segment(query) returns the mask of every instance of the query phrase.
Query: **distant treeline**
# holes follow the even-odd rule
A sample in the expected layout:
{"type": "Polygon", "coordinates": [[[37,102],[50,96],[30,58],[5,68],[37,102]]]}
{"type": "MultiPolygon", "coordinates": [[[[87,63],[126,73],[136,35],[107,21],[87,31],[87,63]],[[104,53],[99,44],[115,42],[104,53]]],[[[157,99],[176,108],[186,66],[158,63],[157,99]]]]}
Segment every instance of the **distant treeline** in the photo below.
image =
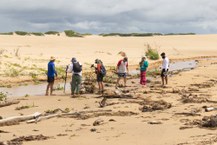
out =
{"type": "MultiPolygon", "coordinates": [[[[18,31],[14,31],[16,32],[12,32],[0,33],[0,35],[11,35],[16,34],[22,36],[32,36],[30,35],[38,36],[51,35],[55,35],[60,36],[60,32],[56,31],[48,31],[44,33],[40,32],[32,32],[18,31]]],[[[92,35],[88,33],[83,34],[76,32],[72,30],[65,30],[64,32],[66,36],[71,37],[81,37],[89,35],[92,35]]]]}
{"type": "MultiPolygon", "coordinates": [[[[106,37],[107,36],[112,36],[129,37],[138,37],[153,36],[157,36],[174,35],[195,35],[195,33],[169,33],[165,34],[159,33],[109,33],[107,34],[103,33],[98,35],[106,37]]],[[[60,36],[60,32],[56,31],[48,31],[43,33],[41,32],[32,32],[18,31],[14,31],[16,32],[12,32],[0,33],[0,35],[11,35],[15,34],[23,36],[28,36],[32,35],[36,36],[53,35],[55,35],[60,36]]],[[[81,37],[89,35],[93,35],[92,34],[88,33],[83,34],[76,32],[72,30],[65,30],[64,32],[66,36],[71,37],[81,37]]]]}
{"type": "Polygon", "coordinates": [[[98,34],[105,37],[108,36],[113,36],[128,37],[138,37],[153,36],[158,36],[173,35],[197,35],[194,33],[169,33],[165,34],[159,33],[110,33],[106,34],[102,33],[104,34],[98,34]]]}

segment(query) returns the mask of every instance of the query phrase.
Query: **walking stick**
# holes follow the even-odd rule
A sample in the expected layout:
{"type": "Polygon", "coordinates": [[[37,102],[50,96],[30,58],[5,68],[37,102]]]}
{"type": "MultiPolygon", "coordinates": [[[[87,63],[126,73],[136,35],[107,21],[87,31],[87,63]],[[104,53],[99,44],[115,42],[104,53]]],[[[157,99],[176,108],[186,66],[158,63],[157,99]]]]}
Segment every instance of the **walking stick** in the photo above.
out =
{"type": "Polygon", "coordinates": [[[66,72],[65,77],[64,90],[64,94],[65,92],[66,87],[67,75],[68,65],[67,64],[66,69],[65,73],[66,72]]]}

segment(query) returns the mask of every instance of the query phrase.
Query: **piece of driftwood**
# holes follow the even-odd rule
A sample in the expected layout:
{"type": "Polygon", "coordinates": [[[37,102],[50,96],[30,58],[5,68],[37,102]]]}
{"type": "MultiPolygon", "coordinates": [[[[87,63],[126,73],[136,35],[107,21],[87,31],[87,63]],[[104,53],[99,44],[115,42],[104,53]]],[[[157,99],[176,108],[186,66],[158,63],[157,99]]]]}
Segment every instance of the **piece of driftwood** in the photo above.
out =
{"type": "Polygon", "coordinates": [[[0,109],[1,107],[10,106],[11,105],[20,103],[21,102],[17,100],[14,100],[10,101],[0,102],[0,109]]]}
{"type": "Polygon", "coordinates": [[[0,126],[2,126],[14,124],[14,122],[18,123],[21,122],[36,118],[37,118],[42,114],[38,112],[37,112],[36,113],[28,115],[22,116],[16,116],[10,117],[3,119],[0,120],[0,126]]]}
{"type": "Polygon", "coordinates": [[[45,120],[50,119],[56,117],[60,117],[71,116],[69,117],[77,116],[81,116],[83,114],[93,113],[102,112],[112,112],[112,110],[91,110],[89,111],[84,111],[74,112],[64,113],[60,113],[52,114],[44,116],[38,116],[38,117],[27,121],[27,123],[35,123],[45,120]]]}

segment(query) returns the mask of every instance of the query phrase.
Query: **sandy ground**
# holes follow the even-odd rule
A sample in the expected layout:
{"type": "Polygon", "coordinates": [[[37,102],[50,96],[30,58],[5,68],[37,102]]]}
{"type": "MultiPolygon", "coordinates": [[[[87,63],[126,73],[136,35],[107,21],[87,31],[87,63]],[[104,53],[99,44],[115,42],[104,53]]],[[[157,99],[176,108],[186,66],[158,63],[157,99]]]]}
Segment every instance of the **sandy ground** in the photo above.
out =
{"type": "MultiPolygon", "coordinates": [[[[23,144],[41,144],[56,145],[63,144],[90,145],[94,144],[99,145],[108,145],[112,144],[119,145],[186,145],[184,144],[195,145],[216,144],[217,136],[216,129],[208,129],[203,127],[199,124],[204,116],[216,115],[216,111],[205,112],[203,106],[208,106],[217,107],[216,103],[207,101],[207,100],[217,101],[217,74],[217,59],[204,59],[199,61],[198,67],[189,71],[183,71],[176,74],[170,75],[168,87],[161,88],[160,78],[150,78],[151,82],[145,87],[140,87],[138,78],[127,81],[128,88],[121,88],[123,92],[128,90],[132,94],[133,98],[118,98],[108,99],[106,107],[100,108],[99,103],[102,99],[101,95],[93,94],[85,94],[76,98],[71,99],[69,89],[65,95],[62,91],[56,91],[57,96],[31,96],[20,98],[20,103],[15,105],[0,108],[0,115],[4,118],[20,115],[26,115],[38,112],[44,113],[45,111],[52,110],[59,108],[63,110],[67,109],[72,112],[84,111],[80,116],[72,117],[56,117],[36,123],[30,124],[22,121],[19,125],[5,126],[0,127],[0,141],[7,141],[22,136],[37,135],[41,134],[52,138],[42,141],[37,141],[23,142],[23,144]],[[162,110],[155,110],[151,112],[142,112],[141,108],[145,105],[141,105],[141,101],[146,104],[147,100],[156,101],[162,100],[172,104],[172,107],[162,110]],[[189,96],[196,100],[188,103],[182,100],[187,96],[189,96]],[[15,109],[22,106],[31,106],[31,108],[20,110],[15,109]],[[94,127],[93,123],[97,120],[101,120],[100,124],[94,127]],[[87,111],[98,111],[98,113],[93,113],[88,115],[87,111]],[[185,115],[192,112],[194,115],[185,115]],[[161,124],[149,124],[157,122],[161,124]],[[9,133],[1,133],[2,130],[9,133]],[[107,109],[110,113],[106,114],[107,109]]],[[[5,69],[10,65],[14,63],[30,67],[27,72],[22,72],[27,74],[32,71],[31,67],[46,68],[47,62],[51,55],[58,57],[57,65],[63,66],[69,62],[71,57],[75,56],[87,66],[93,62],[97,56],[104,61],[106,65],[112,65],[117,62],[121,57],[116,54],[120,51],[125,51],[128,55],[131,64],[137,64],[141,56],[146,50],[145,44],[149,44],[158,49],[160,52],[165,51],[170,58],[185,58],[207,56],[212,56],[216,54],[217,50],[215,46],[217,35],[197,35],[195,36],[164,36],[139,38],[131,37],[126,38],[118,37],[106,37],[92,36],[85,38],[70,38],[54,36],[37,37],[33,36],[24,37],[18,36],[0,36],[0,49],[6,50],[0,55],[1,63],[1,72],[0,77],[1,83],[5,81],[12,83],[18,77],[5,76],[5,69]],[[19,47],[19,53],[16,57],[16,51],[19,47]]],[[[114,90],[114,83],[110,87],[105,88],[110,91],[114,90]]],[[[20,80],[25,82],[25,75],[18,78],[20,80]]]]}

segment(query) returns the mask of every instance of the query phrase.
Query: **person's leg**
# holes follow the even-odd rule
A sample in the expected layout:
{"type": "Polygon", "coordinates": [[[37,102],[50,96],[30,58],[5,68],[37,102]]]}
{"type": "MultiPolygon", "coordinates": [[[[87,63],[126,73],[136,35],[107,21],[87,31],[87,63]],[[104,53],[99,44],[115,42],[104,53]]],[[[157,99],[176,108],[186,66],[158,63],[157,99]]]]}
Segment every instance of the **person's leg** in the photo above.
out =
{"type": "Polygon", "coordinates": [[[101,85],[99,81],[98,81],[99,93],[101,90],[101,85]]]}
{"type": "Polygon", "coordinates": [[[74,95],[75,88],[76,82],[76,78],[74,74],[72,77],[71,90],[71,95],[74,95]]]}
{"type": "Polygon", "coordinates": [[[50,83],[50,95],[53,95],[53,88],[54,82],[50,83]]]}
{"type": "Polygon", "coordinates": [[[164,73],[164,69],[162,69],[161,73],[162,85],[163,87],[164,85],[164,76],[165,78],[164,73]]]}
{"type": "Polygon", "coordinates": [[[101,84],[101,88],[103,94],[104,88],[103,82],[102,81],[101,84]]]}
{"type": "Polygon", "coordinates": [[[164,77],[162,75],[161,79],[162,77],[162,86],[164,86],[164,77]]]}
{"type": "Polygon", "coordinates": [[[78,75],[76,77],[76,94],[79,94],[80,92],[80,87],[81,81],[81,77],[82,76],[78,75]]]}
{"type": "Polygon", "coordinates": [[[121,78],[122,77],[118,77],[116,85],[117,88],[119,86],[119,82],[121,78]]]}
{"type": "Polygon", "coordinates": [[[125,76],[124,79],[124,87],[126,87],[127,78],[125,76]]]}
{"type": "Polygon", "coordinates": [[[168,83],[168,77],[166,75],[165,78],[166,86],[168,83]]]}
{"type": "Polygon", "coordinates": [[[143,85],[146,85],[146,71],[144,71],[143,74],[143,85]]]}
{"type": "Polygon", "coordinates": [[[143,75],[142,74],[142,70],[140,73],[140,83],[142,86],[143,75]]]}
{"type": "Polygon", "coordinates": [[[48,82],[46,90],[46,94],[44,95],[48,96],[49,95],[48,92],[50,87],[50,83],[48,82]]]}
{"type": "Polygon", "coordinates": [[[125,73],[123,74],[124,82],[124,87],[126,87],[127,79],[127,74],[125,73]]]}

